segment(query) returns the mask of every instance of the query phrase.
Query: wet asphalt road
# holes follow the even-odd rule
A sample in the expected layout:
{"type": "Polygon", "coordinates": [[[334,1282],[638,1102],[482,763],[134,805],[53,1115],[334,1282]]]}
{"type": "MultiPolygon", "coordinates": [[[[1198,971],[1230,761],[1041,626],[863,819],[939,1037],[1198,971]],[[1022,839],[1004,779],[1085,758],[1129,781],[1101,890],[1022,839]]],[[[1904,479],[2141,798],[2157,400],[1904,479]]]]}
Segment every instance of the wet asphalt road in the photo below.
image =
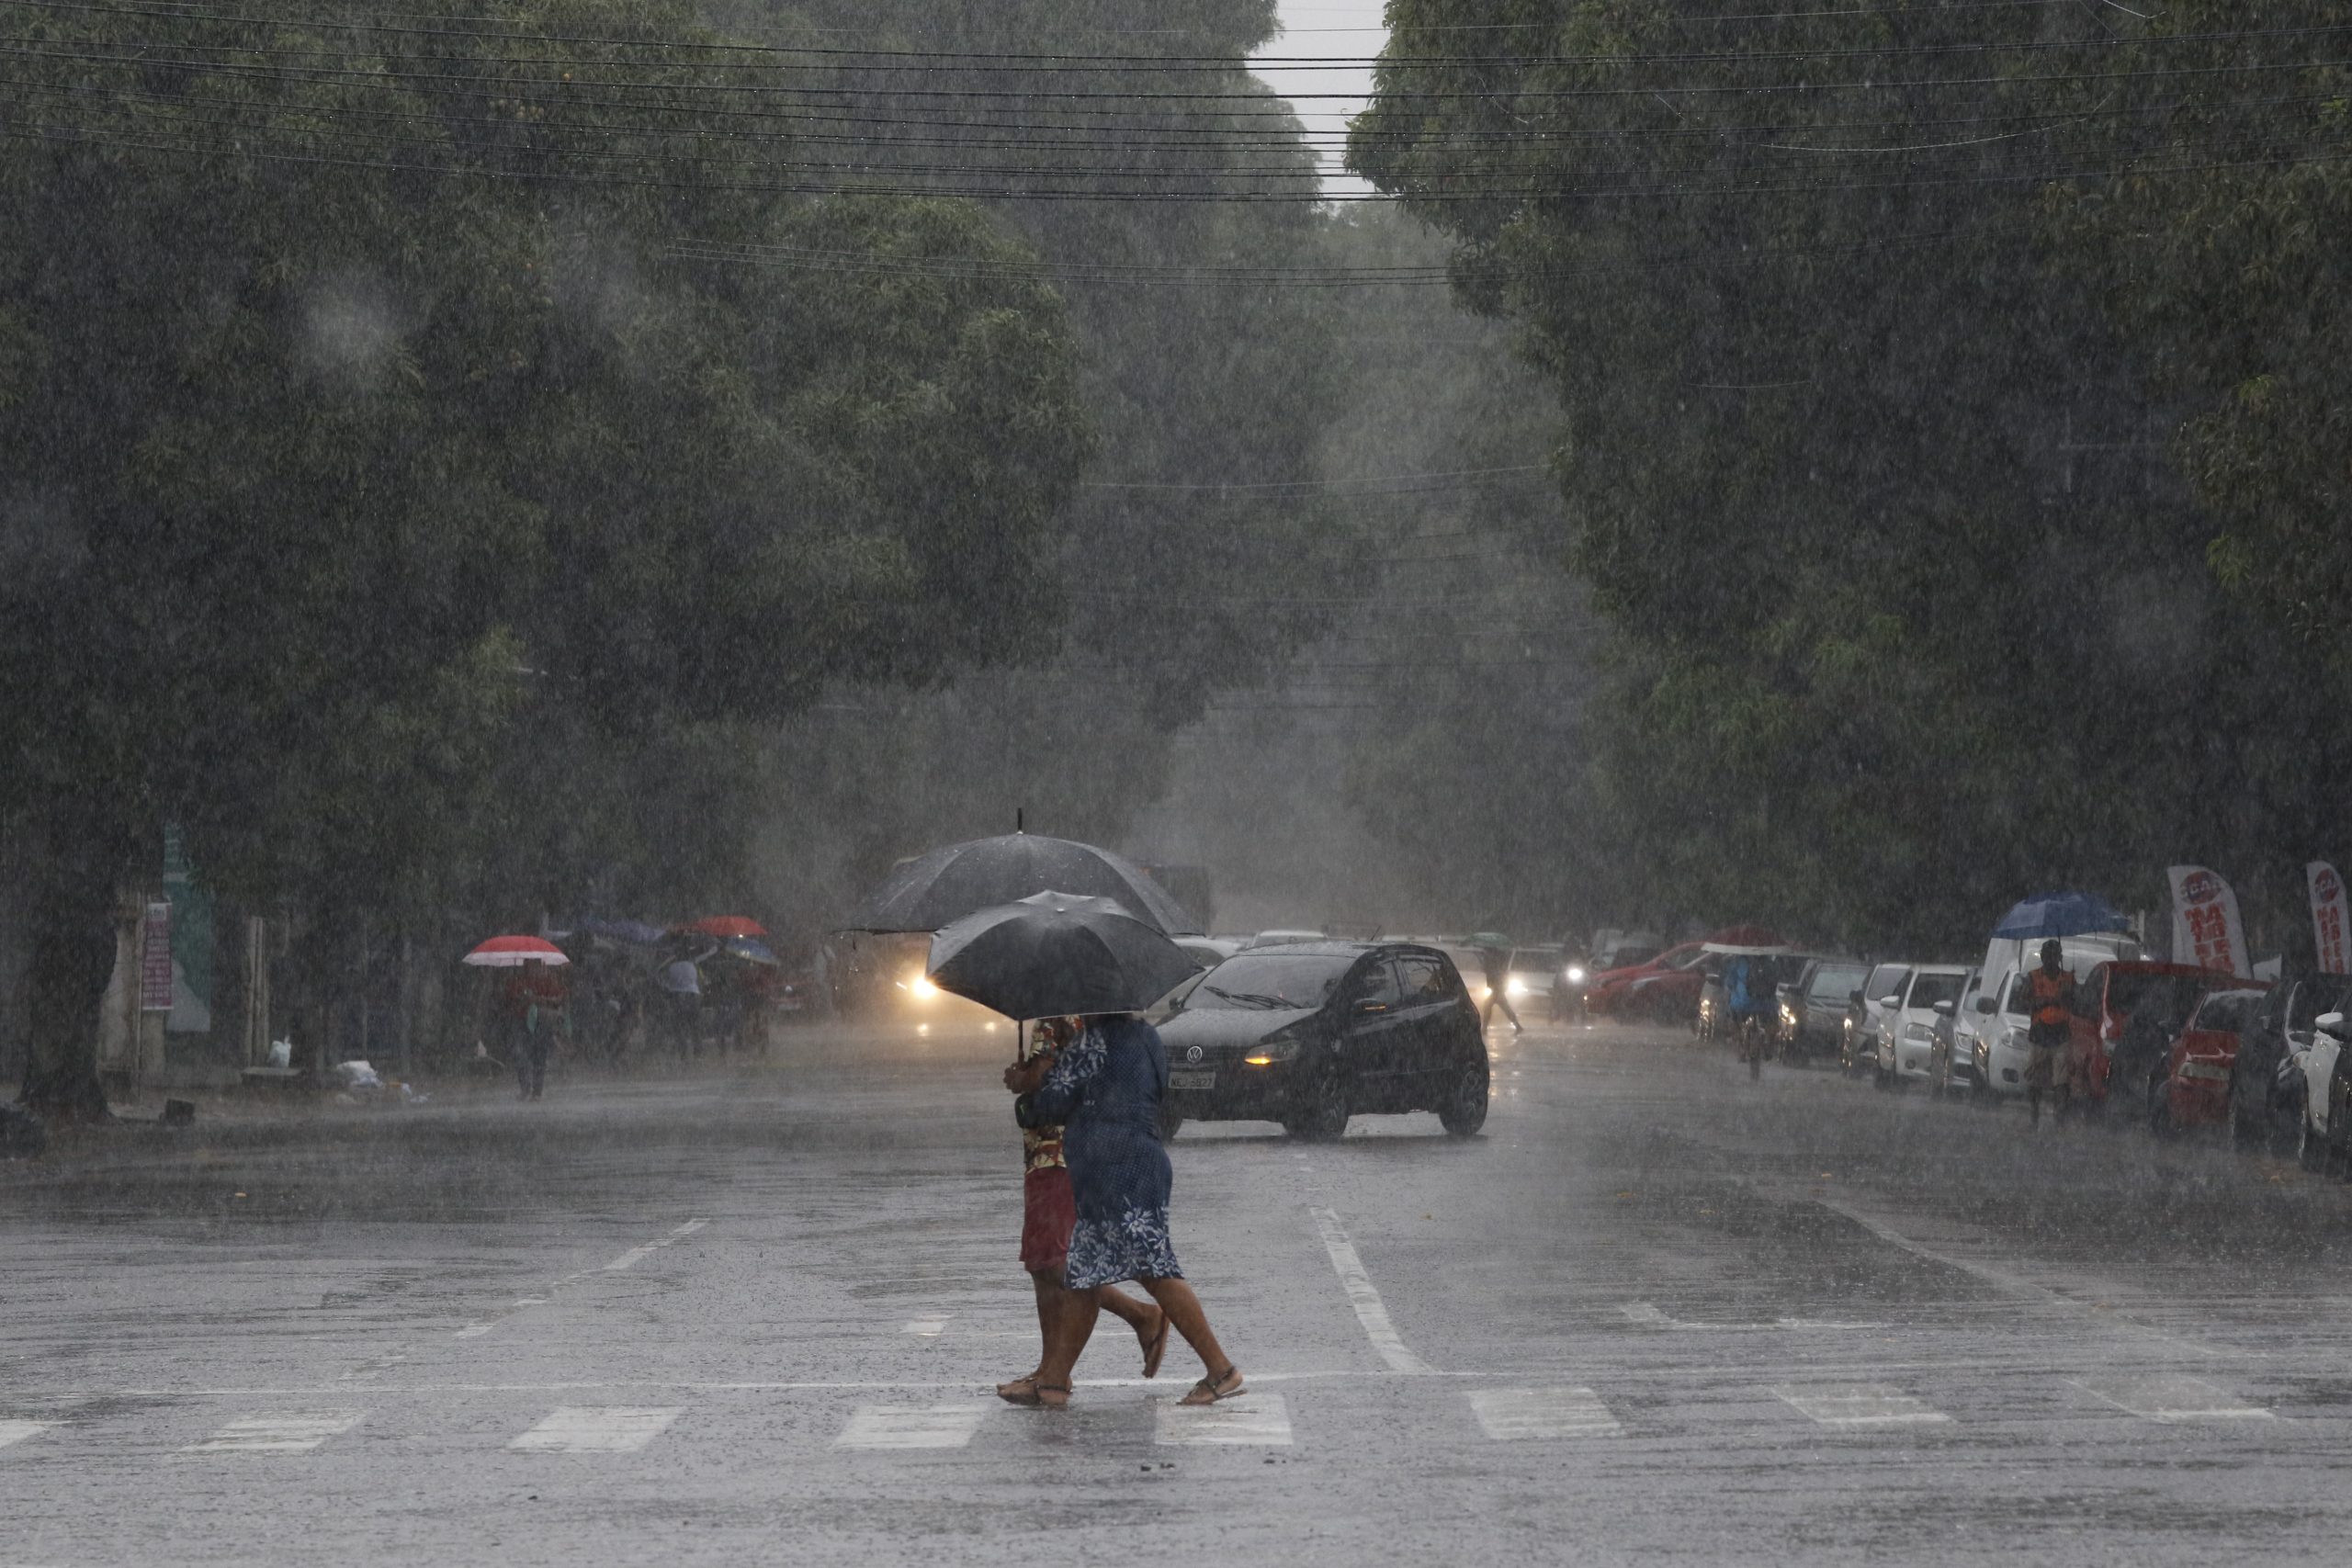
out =
{"type": "Polygon", "coordinates": [[[2342,1555],[2352,1442],[2352,1190],[2201,1142],[2159,1146],[2137,1133],[2029,1130],[2024,1119],[1783,1068],[1752,1087],[1720,1052],[1658,1031],[1544,1029],[1497,1043],[1496,1102],[1484,1137],[1449,1140],[1430,1117],[1361,1119],[1340,1145],[1298,1145],[1264,1125],[1189,1126],[1175,1144],[1177,1248],[1254,1392],[1217,1411],[1171,1407],[1198,1368],[1180,1345],[1157,1385],[1137,1380],[1133,1337],[1106,1318],[1068,1413],[1004,1407],[988,1387],[1032,1364],[1035,1327],[1017,1263],[1018,1150],[994,1073],[1008,1040],[797,1035],[766,1065],[641,1082],[564,1081],[537,1107],[472,1098],[133,1140],[36,1168],[0,1168],[0,1564],[359,1562],[1281,1561],[2277,1562],[2342,1555]]]}

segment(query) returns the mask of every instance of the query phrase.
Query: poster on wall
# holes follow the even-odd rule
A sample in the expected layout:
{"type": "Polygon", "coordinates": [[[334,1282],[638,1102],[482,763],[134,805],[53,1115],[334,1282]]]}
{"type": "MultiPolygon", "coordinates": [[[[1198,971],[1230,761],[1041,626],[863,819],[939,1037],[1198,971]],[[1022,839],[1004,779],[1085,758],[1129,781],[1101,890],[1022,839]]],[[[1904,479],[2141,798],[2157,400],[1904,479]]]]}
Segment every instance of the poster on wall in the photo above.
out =
{"type": "Polygon", "coordinates": [[[2318,971],[2333,975],[2352,975],[2352,923],[2347,923],[2347,895],[2343,877],[2329,862],[2314,861],[2308,863],[2307,872],[2318,971]]]}
{"type": "Polygon", "coordinates": [[[147,904],[141,928],[141,1011],[169,1013],[173,1004],[173,971],[171,947],[171,906],[166,902],[157,901],[147,904]]]}
{"type": "Polygon", "coordinates": [[[2245,977],[2252,973],[2237,898],[2226,880],[2206,867],[2175,865],[2168,869],[2174,912],[2173,960],[2245,977]]]}

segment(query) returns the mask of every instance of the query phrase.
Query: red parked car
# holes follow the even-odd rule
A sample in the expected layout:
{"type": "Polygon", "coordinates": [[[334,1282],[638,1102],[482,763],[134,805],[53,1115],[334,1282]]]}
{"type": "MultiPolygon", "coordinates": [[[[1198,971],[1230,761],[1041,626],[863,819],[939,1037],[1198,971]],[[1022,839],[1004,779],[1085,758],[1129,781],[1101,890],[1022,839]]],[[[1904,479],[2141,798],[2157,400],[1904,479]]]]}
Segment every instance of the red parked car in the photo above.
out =
{"type": "Polygon", "coordinates": [[[2230,1083],[2242,1032],[2251,1021],[2267,987],[2246,987],[2207,992],[2167,1055],[2164,1070],[2164,1090],[2151,1122],[2159,1133],[2183,1131],[2198,1125],[2222,1125],[2228,1122],[2230,1083]]]}
{"type": "Polygon", "coordinates": [[[1669,949],[1646,964],[1606,973],[1589,982],[1585,997],[1587,1012],[1640,1018],[1661,1021],[1694,1019],[1707,977],[1720,972],[1724,953],[1706,949],[1729,947],[1780,948],[1787,945],[1777,933],[1760,926],[1742,925],[1719,930],[1699,942],[1685,942],[1669,949]]]}
{"type": "Polygon", "coordinates": [[[2140,961],[2112,961],[2097,964],[2076,987],[2076,1011],[2071,1021],[2070,1059],[2078,1072],[2077,1083],[2091,1110],[2102,1109],[2110,1099],[2146,1115],[2159,1097],[2167,1053],[2207,993],[2244,987],[2245,981],[2234,975],[2183,964],[2140,961]]]}
{"type": "Polygon", "coordinates": [[[1678,981],[1689,972],[1687,1006],[1694,1010],[1702,976],[1697,967],[1706,955],[1700,942],[1674,945],[1645,963],[1602,972],[1589,979],[1582,998],[1587,1012],[1598,1016],[1641,1013],[1646,1015],[1653,998],[1645,994],[1659,981],[1670,978],[1678,981]],[[1634,1005],[1637,992],[1643,993],[1639,1006],[1634,1005]]]}

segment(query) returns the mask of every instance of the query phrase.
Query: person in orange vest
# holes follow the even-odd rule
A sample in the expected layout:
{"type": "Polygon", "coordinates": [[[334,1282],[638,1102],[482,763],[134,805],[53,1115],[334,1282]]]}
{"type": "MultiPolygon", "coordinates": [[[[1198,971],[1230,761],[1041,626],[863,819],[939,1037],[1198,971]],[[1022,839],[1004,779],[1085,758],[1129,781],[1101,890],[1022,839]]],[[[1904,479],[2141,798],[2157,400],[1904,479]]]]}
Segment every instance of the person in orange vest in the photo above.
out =
{"type": "Polygon", "coordinates": [[[2044,1089],[2057,1089],[2057,1113],[2063,1121],[2070,1091],[2071,1076],[2061,1082],[2057,1069],[2069,1048],[2075,985],[2073,975],[2064,966],[2062,945],[2054,938],[2042,943],[2040,966],[2028,973],[2025,1001],[2029,1019],[2029,1054],[2026,1079],[2030,1118],[2038,1125],[2044,1089]]]}

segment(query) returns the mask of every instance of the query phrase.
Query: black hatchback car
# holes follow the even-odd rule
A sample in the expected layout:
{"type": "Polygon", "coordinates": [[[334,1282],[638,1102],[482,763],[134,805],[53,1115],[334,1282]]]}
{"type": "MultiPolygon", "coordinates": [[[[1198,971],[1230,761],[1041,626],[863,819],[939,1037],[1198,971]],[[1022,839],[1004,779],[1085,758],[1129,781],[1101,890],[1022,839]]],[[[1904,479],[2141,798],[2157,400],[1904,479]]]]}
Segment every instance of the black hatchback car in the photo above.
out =
{"type": "Polygon", "coordinates": [[[1183,1120],[1278,1120],[1293,1136],[1322,1140],[1340,1137],[1351,1114],[1434,1111],[1449,1133],[1464,1136],[1478,1132],[1487,1115],[1490,1075],[1479,1016],[1458,971],[1443,951],[1418,944],[1322,942],[1268,946],[1239,953],[1204,976],[1159,1028],[1170,1070],[1163,1128],[1170,1132],[1183,1120]]]}

